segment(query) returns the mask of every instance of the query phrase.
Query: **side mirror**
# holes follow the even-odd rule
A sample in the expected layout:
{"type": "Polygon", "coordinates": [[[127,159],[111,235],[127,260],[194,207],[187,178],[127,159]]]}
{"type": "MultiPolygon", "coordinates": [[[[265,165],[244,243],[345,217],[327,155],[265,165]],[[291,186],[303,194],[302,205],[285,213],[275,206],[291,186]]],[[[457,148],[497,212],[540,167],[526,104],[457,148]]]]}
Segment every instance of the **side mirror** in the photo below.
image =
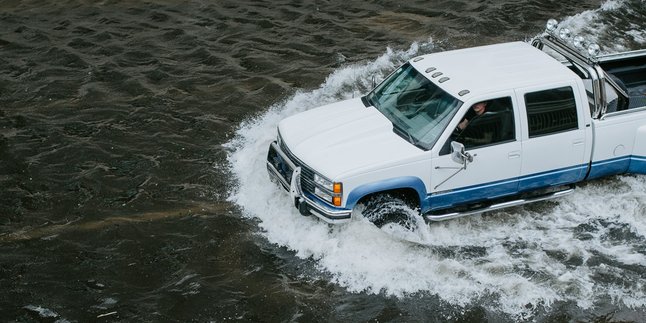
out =
{"type": "Polygon", "coordinates": [[[466,168],[467,163],[473,161],[473,156],[467,152],[465,152],[465,148],[463,144],[452,140],[451,145],[451,152],[452,150],[451,156],[453,161],[459,164],[460,164],[464,165],[464,168],[466,168]]]}
{"type": "Polygon", "coordinates": [[[451,157],[453,161],[461,165],[461,167],[444,167],[436,166],[435,169],[451,169],[456,170],[454,173],[435,186],[435,190],[436,189],[443,184],[455,176],[463,170],[466,170],[468,163],[473,161],[473,156],[467,152],[465,152],[465,148],[463,144],[456,141],[451,141],[451,157]]]}

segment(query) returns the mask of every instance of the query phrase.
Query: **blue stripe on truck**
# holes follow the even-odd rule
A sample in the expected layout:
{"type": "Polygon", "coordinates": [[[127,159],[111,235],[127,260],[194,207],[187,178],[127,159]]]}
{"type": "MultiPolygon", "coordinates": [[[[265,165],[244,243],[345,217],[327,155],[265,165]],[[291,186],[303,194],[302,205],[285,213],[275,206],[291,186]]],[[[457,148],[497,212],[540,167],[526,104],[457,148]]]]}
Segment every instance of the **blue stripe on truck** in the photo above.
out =
{"type": "MultiPolygon", "coordinates": [[[[396,189],[407,188],[414,189],[418,194],[422,203],[421,208],[423,212],[455,206],[465,203],[474,202],[515,194],[521,192],[553,185],[561,185],[575,183],[582,180],[588,165],[584,164],[576,166],[528,175],[520,177],[469,186],[427,195],[426,187],[421,179],[412,176],[389,179],[359,186],[350,193],[345,208],[351,208],[363,197],[369,194],[396,189]]],[[[592,163],[588,179],[592,179],[615,174],[628,173],[646,174],[646,157],[640,156],[625,156],[592,163]]]]}
{"type": "Polygon", "coordinates": [[[632,156],[628,170],[629,173],[644,174],[646,174],[646,157],[642,156],[632,156]]]}
{"type": "Polygon", "coordinates": [[[546,187],[569,184],[581,181],[584,177],[588,167],[588,163],[560,169],[527,175],[519,178],[519,191],[523,192],[546,187]]]}
{"type": "Polygon", "coordinates": [[[624,156],[622,157],[615,158],[594,162],[592,163],[588,179],[593,179],[605,176],[623,173],[628,171],[632,158],[632,156],[624,156]]]}
{"type": "Polygon", "coordinates": [[[455,189],[450,191],[432,194],[428,198],[430,206],[429,210],[433,210],[451,207],[464,203],[475,202],[515,194],[523,191],[555,185],[569,184],[581,180],[588,165],[579,165],[571,167],[533,174],[515,178],[455,189]]]}
{"type": "Polygon", "coordinates": [[[499,181],[455,189],[429,195],[427,199],[428,200],[429,210],[439,209],[470,202],[485,199],[489,197],[499,197],[516,193],[518,188],[518,182],[516,178],[499,181]]]}

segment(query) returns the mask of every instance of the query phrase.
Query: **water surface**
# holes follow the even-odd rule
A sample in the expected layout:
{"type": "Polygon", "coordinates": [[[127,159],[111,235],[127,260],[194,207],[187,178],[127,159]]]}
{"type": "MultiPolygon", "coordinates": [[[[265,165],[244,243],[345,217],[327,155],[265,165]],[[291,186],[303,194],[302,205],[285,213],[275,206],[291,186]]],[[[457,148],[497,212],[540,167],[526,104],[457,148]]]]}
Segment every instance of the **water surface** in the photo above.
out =
{"type": "Polygon", "coordinates": [[[230,321],[500,321],[639,320],[644,313],[646,181],[643,176],[618,176],[584,185],[572,197],[434,225],[419,231],[411,244],[359,220],[342,227],[330,227],[314,219],[301,217],[267,179],[263,158],[279,119],[316,106],[367,92],[373,75],[381,78],[404,61],[419,54],[506,41],[525,41],[540,33],[547,19],[555,17],[575,31],[600,42],[606,52],[646,48],[646,7],[643,1],[445,1],[381,2],[345,1],[193,1],[189,2],[73,1],[6,1],[0,4],[0,303],[2,321],[230,321]]]}

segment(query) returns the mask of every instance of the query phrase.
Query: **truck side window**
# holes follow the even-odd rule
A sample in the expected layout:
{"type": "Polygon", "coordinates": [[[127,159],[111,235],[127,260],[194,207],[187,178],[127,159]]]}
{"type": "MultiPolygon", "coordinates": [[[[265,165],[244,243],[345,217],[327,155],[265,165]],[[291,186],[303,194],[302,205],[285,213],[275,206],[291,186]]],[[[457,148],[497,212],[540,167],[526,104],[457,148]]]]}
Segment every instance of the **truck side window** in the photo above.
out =
{"type": "MultiPolygon", "coordinates": [[[[471,116],[467,126],[462,130],[456,128],[441,150],[440,155],[450,154],[450,141],[457,141],[464,144],[466,149],[471,149],[512,141],[516,139],[515,132],[515,126],[513,109],[511,97],[503,97],[486,101],[485,113],[476,117],[471,116]]],[[[461,121],[473,114],[468,111],[465,115],[461,116],[461,121]]]]}
{"type": "Polygon", "coordinates": [[[529,137],[531,138],[570,130],[577,129],[578,125],[576,104],[572,88],[568,86],[559,88],[527,93],[524,96],[527,110],[529,137]]]}
{"type": "MultiPolygon", "coordinates": [[[[628,99],[624,97],[612,86],[608,82],[604,82],[605,89],[606,95],[607,113],[610,113],[624,110],[629,108],[629,104],[628,99]]],[[[622,80],[612,74],[608,73],[608,77],[610,77],[624,92],[628,93],[628,89],[622,80]]]]}

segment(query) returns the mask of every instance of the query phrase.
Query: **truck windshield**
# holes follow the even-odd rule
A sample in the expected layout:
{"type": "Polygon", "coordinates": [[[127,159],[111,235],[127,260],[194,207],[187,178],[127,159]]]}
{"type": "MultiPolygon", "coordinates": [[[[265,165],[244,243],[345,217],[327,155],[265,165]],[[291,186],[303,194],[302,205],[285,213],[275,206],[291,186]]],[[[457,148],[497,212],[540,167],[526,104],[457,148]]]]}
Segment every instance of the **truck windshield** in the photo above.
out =
{"type": "Polygon", "coordinates": [[[430,81],[408,63],[402,66],[371,92],[367,95],[366,99],[392,122],[395,132],[418,147],[427,150],[433,146],[463,102],[452,96],[430,81]]]}

